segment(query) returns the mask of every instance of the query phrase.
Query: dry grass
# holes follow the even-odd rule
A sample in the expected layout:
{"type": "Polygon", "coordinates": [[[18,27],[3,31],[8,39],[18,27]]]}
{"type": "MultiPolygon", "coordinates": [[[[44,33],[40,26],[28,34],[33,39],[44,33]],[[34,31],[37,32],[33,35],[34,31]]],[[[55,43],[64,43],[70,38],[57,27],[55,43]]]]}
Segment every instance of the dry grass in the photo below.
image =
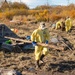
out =
{"type": "Polygon", "coordinates": [[[1,7],[2,12],[1,10],[0,17],[0,19],[5,18],[9,19],[13,19],[14,16],[19,16],[20,15],[24,18],[21,20],[25,21],[28,20],[28,19],[26,19],[27,16],[31,16],[29,17],[29,20],[31,20],[30,18],[33,18],[34,16],[35,20],[40,21],[53,21],[61,19],[59,18],[64,18],[68,16],[70,16],[73,20],[75,17],[75,8],[74,4],[72,4],[68,6],[63,6],[51,7],[51,5],[49,9],[49,6],[47,10],[47,6],[39,6],[39,8],[37,11],[35,7],[34,11],[32,8],[32,10],[28,9],[27,10],[24,6],[24,4],[14,3],[9,5],[11,6],[11,8],[9,7],[5,9],[7,10],[2,10],[5,8],[3,6],[3,9],[1,7]],[[44,8],[44,9],[41,8],[45,7],[44,8]],[[21,4],[21,9],[20,7],[21,4]],[[25,18],[24,17],[25,15],[25,18]]]}

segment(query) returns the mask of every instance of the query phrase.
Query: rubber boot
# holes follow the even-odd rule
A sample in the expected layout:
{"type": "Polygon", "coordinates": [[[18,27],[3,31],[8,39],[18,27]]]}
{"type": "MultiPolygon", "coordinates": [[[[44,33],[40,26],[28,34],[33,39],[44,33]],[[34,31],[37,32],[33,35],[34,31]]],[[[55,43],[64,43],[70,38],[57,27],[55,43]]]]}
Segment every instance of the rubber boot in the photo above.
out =
{"type": "Polygon", "coordinates": [[[36,68],[40,68],[39,61],[38,59],[36,62],[36,68]]]}
{"type": "Polygon", "coordinates": [[[42,55],[40,59],[42,63],[44,63],[43,59],[45,55],[42,55]]]}

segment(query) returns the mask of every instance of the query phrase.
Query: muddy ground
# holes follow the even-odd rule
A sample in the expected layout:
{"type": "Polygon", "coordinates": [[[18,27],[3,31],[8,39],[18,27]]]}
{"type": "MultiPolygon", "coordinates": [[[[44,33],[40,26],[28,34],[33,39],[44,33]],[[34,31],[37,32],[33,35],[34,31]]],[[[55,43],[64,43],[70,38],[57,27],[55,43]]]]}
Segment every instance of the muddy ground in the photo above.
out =
{"type": "MultiPolygon", "coordinates": [[[[44,62],[46,63],[42,64],[40,61],[41,68],[39,69],[38,70],[35,66],[34,51],[35,50],[26,50],[25,52],[21,52],[17,53],[19,52],[14,53],[16,52],[6,53],[4,54],[2,50],[0,53],[0,68],[13,69],[17,70],[23,74],[21,75],[75,75],[75,32],[74,28],[70,33],[67,33],[64,31],[51,29],[51,25],[50,23],[46,23],[49,29],[51,38],[57,36],[55,35],[60,35],[67,39],[70,43],[70,45],[72,45],[73,50],[69,50],[69,49],[62,51],[61,50],[59,51],[60,50],[49,49],[49,54],[44,58],[44,62]]],[[[34,24],[36,23],[19,24],[19,25],[17,24],[13,25],[15,24],[11,25],[9,22],[8,24],[6,23],[9,28],[17,28],[18,30],[18,32],[16,34],[21,37],[24,37],[28,35],[32,35],[31,34],[35,28],[36,29],[39,25],[39,23],[34,24]]]]}

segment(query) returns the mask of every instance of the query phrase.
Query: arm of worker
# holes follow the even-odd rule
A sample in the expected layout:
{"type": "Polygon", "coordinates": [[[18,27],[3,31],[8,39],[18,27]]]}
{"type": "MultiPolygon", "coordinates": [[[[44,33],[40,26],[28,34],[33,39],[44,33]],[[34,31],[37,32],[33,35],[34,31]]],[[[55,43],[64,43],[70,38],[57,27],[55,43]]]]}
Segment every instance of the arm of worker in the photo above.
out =
{"type": "Polygon", "coordinates": [[[57,21],[55,29],[58,29],[58,23],[57,21]]]}
{"type": "Polygon", "coordinates": [[[49,42],[50,35],[48,29],[46,31],[46,39],[45,43],[48,44],[49,42]]]}
{"type": "Polygon", "coordinates": [[[31,40],[34,47],[35,46],[37,45],[37,42],[35,41],[37,34],[36,32],[38,31],[34,30],[31,36],[31,40]]]}

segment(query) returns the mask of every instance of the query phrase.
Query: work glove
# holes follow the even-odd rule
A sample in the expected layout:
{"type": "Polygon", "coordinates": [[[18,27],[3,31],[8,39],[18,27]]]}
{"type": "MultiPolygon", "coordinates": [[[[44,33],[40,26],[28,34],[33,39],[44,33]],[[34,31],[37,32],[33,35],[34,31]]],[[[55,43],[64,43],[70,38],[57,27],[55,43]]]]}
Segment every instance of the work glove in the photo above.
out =
{"type": "Polygon", "coordinates": [[[33,42],[35,41],[32,42],[33,46],[36,46],[37,44],[37,42],[33,42]]]}
{"type": "Polygon", "coordinates": [[[47,39],[45,43],[48,44],[48,40],[47,39]]]}

